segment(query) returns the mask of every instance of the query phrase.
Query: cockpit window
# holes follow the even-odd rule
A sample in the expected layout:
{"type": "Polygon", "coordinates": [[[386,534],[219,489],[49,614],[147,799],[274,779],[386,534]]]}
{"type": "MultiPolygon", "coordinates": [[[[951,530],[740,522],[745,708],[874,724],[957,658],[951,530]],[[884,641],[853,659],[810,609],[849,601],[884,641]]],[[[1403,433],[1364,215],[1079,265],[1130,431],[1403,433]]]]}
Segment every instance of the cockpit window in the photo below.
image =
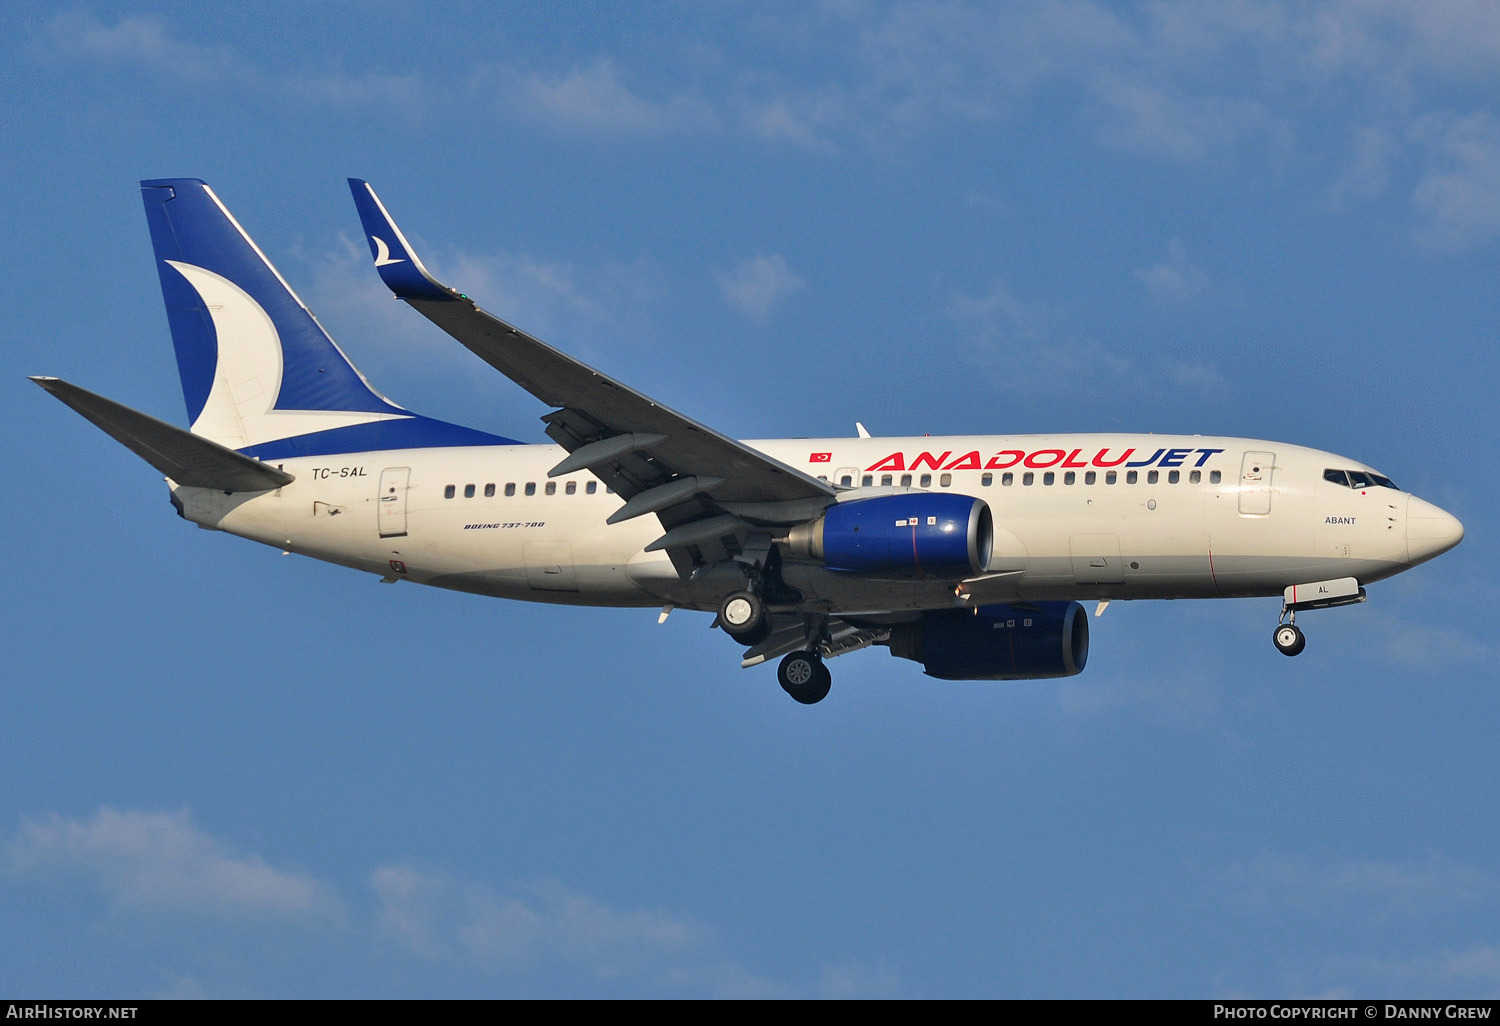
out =
{"type": "Polygon", "coordinates": [[[1354,469],[1347,470],[1335,469],[1325,469],[1323,476],[1325,481],[1343,486],[1356,488],[1383,487],[1400,491],[1391,479],[1373,472],[1354,469]]]}

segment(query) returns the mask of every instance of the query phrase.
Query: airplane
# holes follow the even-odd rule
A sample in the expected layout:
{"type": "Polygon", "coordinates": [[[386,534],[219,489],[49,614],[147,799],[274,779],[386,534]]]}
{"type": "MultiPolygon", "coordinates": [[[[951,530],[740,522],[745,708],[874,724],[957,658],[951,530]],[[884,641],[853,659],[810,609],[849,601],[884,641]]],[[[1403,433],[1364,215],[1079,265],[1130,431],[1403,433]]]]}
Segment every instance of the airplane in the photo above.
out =
{"type": "Polygon", "coordinates": [[[1112,600],[1282,597],[1273,644],[1290,657],[1306,647],[1296,613],[1366,601],[1366,587],[1452,549],[1464,536],[1460,521],[1362,462],[1326,451],[1260,439],[1143,434],[1082,434],[874,437],[859,424],[857,437],[737,441],[532,337],[431,275],[368,182],[348,179],[376,271],[390,292],[544,403],[547,444],[534,444],[414,414],[374,390],[208,185],[189,178],[142,181],[142,193],[190,422],[185,430],[51,376],[31,379],[164,473],[177,514],[196,524],[379,576],[494,597],[579,605],[699,610],[743,649],[742,667],[779,659],[778,683],[795,701],[812,705],[830,693],[828,659],[878,645],[939,679],[993,681],[1068,677],[1084,670],[1089,652],[1088,600],[1099,615],[1112,600]]]}

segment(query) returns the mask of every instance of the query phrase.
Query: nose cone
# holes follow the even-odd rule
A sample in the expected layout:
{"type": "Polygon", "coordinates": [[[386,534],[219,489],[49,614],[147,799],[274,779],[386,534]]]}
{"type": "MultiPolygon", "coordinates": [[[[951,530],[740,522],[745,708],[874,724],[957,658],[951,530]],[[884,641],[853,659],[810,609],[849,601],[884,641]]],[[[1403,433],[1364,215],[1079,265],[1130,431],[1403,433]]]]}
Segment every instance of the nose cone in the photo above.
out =
{"type": "Polygon", "coordinates": [[[1409,501],[1407,516],[1407,526],[1409,561],[1413,565],[1433,558],[1457,545],[1464,536],[1464,527],[1455,517],[1438,507],[1412,495],[1409,501]]]}

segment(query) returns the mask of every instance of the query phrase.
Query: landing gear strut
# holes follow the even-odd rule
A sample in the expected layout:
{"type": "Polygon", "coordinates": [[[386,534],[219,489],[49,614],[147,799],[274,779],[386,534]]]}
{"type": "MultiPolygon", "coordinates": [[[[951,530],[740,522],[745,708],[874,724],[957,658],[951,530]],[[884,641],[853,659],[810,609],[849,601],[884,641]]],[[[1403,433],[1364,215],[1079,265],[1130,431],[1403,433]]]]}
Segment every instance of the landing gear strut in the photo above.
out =
{"type": "Polygon", "coordinates": [[[813,651],[798,651],[785,656],[778,669],[778,679],[782,688],[797,702],[809,705],[817,703],[828,695],[831,685],[831,673],[823,664],[821,657],[813,651]]]}

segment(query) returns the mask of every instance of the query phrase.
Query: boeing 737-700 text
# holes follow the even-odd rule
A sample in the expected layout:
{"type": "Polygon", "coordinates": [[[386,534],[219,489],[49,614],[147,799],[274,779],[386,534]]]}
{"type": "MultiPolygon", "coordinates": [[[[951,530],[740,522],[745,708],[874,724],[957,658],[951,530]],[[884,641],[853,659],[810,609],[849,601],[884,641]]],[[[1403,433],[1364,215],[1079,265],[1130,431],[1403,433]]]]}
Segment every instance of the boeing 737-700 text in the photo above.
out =
{"type": "Polygon", "coordinates": [[[164,473],[178,513],[196,524],[374,574],[485,595],[557,603],[702,609],[742,648],[744,667],[780,657],[779,683],[798,702],[816,703],[830,690],[827,659],[878,644],[941,679],[1010,680],[1076,675],[1088,660],[1089,625],[1082,601],[1280,596],[1275,645],[1288,656],[1303,650],[1297,612],[1364,601],[1366,586],[1441,554],[1462,540],[1461,523],[1357,460],[1295,445],[1226,437],[1095,434],[895,438],[869,437],[738,441],[649,398],[497,318],[430,275],[367,182],[349,180],[378,274],[394,294],[552,409],[543,418],[551,444],[530,444],[413,414],[373,390],[208,186],[194,178],[144,181],[141,185],[191,426],[186,431],[52,377],[32,379],[164,473]]]}

